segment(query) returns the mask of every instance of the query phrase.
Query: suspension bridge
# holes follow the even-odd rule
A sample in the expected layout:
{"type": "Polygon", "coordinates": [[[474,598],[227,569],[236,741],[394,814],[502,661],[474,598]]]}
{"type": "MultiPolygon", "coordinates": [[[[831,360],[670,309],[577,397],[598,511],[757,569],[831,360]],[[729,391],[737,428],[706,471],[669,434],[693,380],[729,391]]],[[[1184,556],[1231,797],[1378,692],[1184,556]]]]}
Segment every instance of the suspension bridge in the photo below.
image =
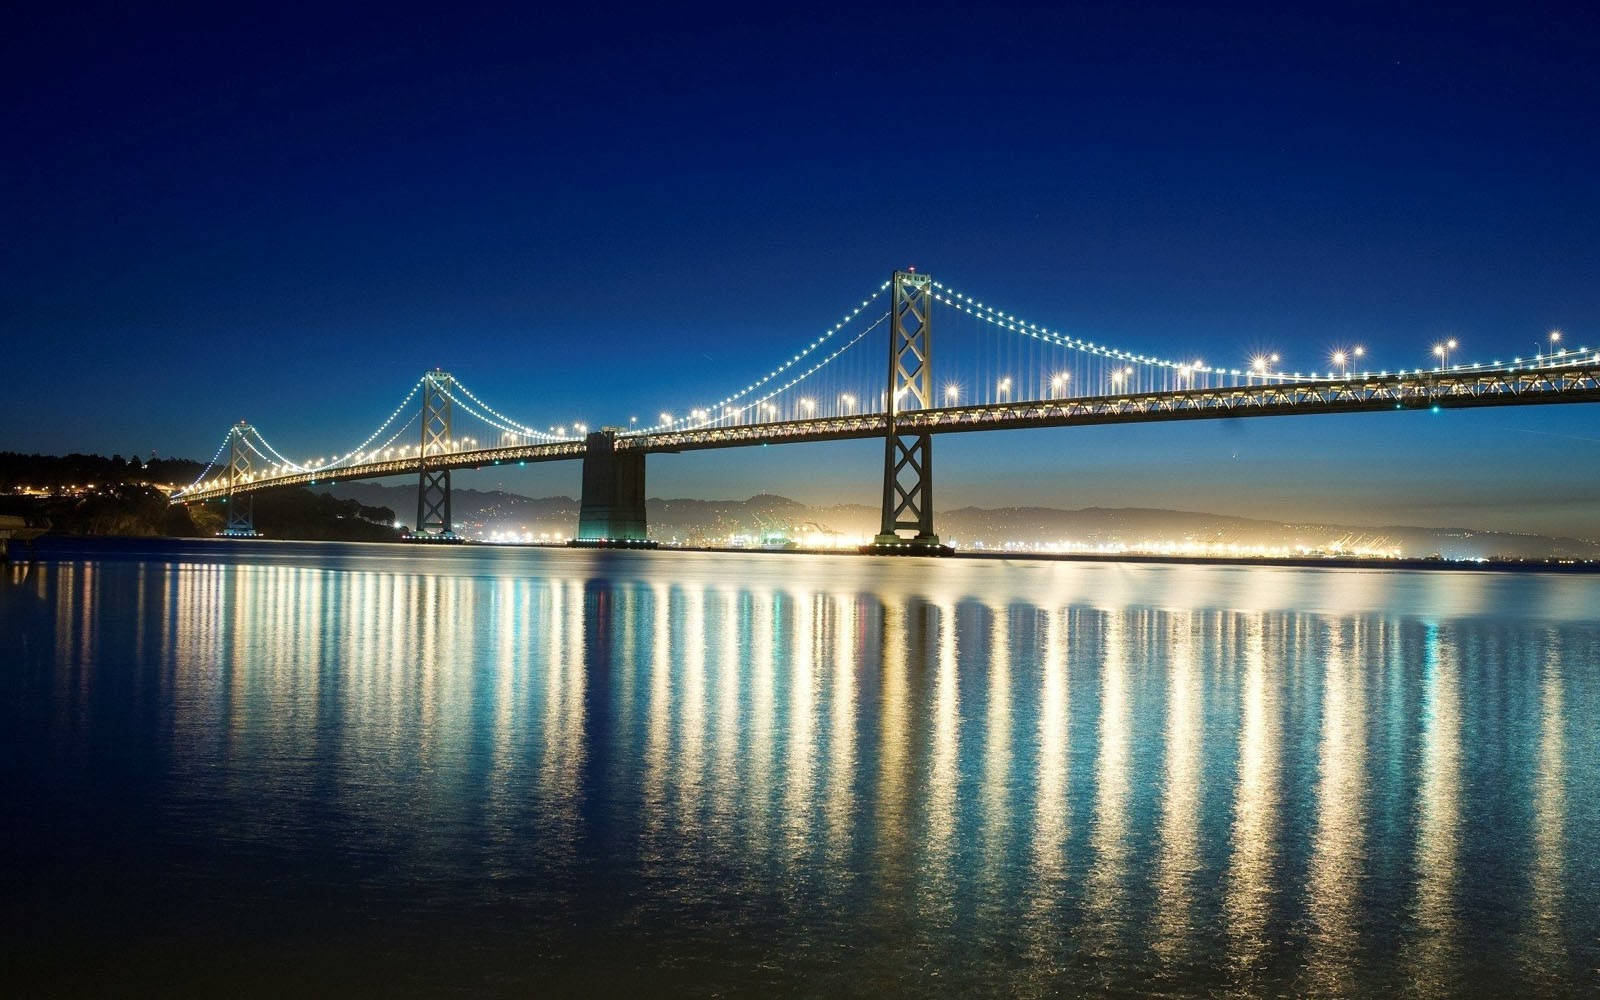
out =
{"type": "Polygon", "coordinates": [[[514,419],[484,401],[453,374],[439,369],[425,372],[377,429],[352,449],[305,462],[290,460],[247,421],[232,426],[198,480],[173,495],[173,503],[227,502],[227,535],[254,535],[252,496],[260,490],[406,475],[419,477],[418,507],[413,540],[454,540],[450,503],[452,471],[516,463],[582,461],[582,504],[576,545],[646,546],[645,456],[724,448],[869,438],[884,440],[881,531],[868,549],[885,553],[945,552],[934,527],[932,438],[951,433],[1098,424],[1600,401],[1600,351],[1555,347],[1505,361],[1452,363],[1453,340],[1434,346],[1434,365],[1407,370],[1354,371],[1361,349],[1335,352],[1332,371],[1281,372],[1274,354],[1253,358],[1241,369],[1137,353],[1075,337],[1020,318],[912,270],[899,271],[831,326],[762,376],[711,401],[660,412],[653,421],[592,429],[581,423],[535,425],[514,419]],[[932,356],[936,329],[941,352],[937,367],[932,356]]]}

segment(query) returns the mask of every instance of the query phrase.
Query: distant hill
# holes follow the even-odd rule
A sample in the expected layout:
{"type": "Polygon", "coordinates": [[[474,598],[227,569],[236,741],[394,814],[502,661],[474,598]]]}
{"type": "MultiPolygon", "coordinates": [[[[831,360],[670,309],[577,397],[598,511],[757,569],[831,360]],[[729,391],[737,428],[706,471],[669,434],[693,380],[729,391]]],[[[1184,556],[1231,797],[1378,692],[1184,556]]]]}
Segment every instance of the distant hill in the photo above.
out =
{"type": "MultiPolygon", "coordinates": [[[[1281,522],[1196,512],[1138,508],[1088,508],[1073,510],[1039,507],[984,508],[967,507],[938,511],[938,529],[943,538],[965,548],[999,548],[1011,543],[1145,548],[1169,541],[1280,548],[1398,550],[1404,557],[1421,558],[1436,554],[1449,558],[1600,558],[1600,541],[1458,528],[1434,529],[1411,526],[1365,526],[1281,522]]],[[[797,538],[820,535],[866,538],[878,530],[878,508],[860,504],[813,507],[782,496],[758,495],[745,500],[648,499],[647,516],[652,537],[692,544],[724,544],[730,536],[781,533],[797,538]]],[[[577,532],[580,502],[567,496],[532,498],[509,492],[456,489],[451,500],[457,531],[469,536],[488,535],[496,531],[569,538],[577,532]]],[[[333,494],[368,506],[392,508],[403,523],[415,518],[416,487],[350,482],[329,488],[333,494]]]]}
{"type": "MultiPolygon", "coordinates": [[[[202,474],[203,465],[188,459],[140,459],[81,454],[60,456],[0,452],[0,514],[20,515],[48,522],[52,534],[83,535],[209,537],[224,527],[226,508],[219,502],[191,505],[171,505],[168,494],[176,484],[187,484],[202,474]]],[[[392,540],[400,537],[393,525],[396,513],[380,504],[369,506],[300,488],[267,490],[253,497],[254,527],[271,539],[392,540]]]]}

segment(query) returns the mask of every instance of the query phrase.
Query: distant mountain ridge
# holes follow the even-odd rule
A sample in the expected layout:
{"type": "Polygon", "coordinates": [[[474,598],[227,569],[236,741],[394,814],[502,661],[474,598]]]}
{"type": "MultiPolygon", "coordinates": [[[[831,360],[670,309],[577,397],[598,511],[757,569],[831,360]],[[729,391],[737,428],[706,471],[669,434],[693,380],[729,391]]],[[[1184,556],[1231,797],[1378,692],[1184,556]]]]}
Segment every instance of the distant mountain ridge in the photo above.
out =
{"type": "MultiPolygon", "coordinates": [[[[938,529],[943,538],[965,548],[999,548],[1009,543],[1145,547],[1149,543],[1184,541],[1206,544],[1325,549],[1335,547],[1398,550],[1404,557],[1421,558],[1436,554],[1453,559],[1490,558],[1600,558],[1600,541],[1459,528],[1434,529],[1411,526],[1368,527],[1320,523],[1292,523],[1188,511],[1134,508],[964,507],[938,511],[938,529]]],[[[879,512],[875,506],[852,504],[813,507],[782,496],[763,494],[744,500],[650,499],[646,507],[651,536],[691,544],[719,544],[736,535],[756,537],[771,532],[797,537],[812,534],[868,537],[877,531],[879,512]]],[[[564,496],[533,498],[510,492],[455,489],[451,502],[458,531],[473,536],[497,531],[570,538],[577,532],[580,501],[564,496]]],[[[349,482],[329,488],[334,495],[374,507],[391,507],[403,523],[416,516],[416,488],[349,482]]]]}

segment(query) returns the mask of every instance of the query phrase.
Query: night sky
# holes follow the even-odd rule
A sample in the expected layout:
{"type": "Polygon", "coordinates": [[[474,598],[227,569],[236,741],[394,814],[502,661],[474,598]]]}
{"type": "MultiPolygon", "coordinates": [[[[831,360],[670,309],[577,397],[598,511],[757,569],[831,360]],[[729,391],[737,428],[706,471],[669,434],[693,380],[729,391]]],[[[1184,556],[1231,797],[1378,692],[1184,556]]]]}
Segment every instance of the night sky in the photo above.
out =
{"type": "MultiPolygon", "coordinates": [[[[1363,5],[1337,13],[1118,4],[1059,11],[963,12],[926,7],[836,15],[790,6],[624,13],[605,5],[507,13],[390,4],[341,13],[283,4],[250,16],[227,4],[184,14],[40,4],[11,12],[1,39],[0,332],[9,379],[0,401],[0,449],[210,456],[231,421],[247,417],[289,454],[320,455],[363,438],[427,366],[446,366],[499,408],[531,422],[608,424],[687,405],[766,371],[908,263],[1007,309],[1101,343],[1234,365],[1268,344],[1293,368],[1325,368],[1329,346],[1365,342],[1377,368],[1417,367],[1439,337],[1459,337],[1462,360],[1531,354],[1554,327],[1572,344],[1600,345],[1599,19],[1569,9],[1520,6],[1489,15],[1363,5]]],[[[938,439],[938,505],[1156,506],[1282,518],[1467,526],[1600,536],[1600,405],[1032,431],[938,439]]],[[[877,503],[882,446],[853,442],[652,458],[651,496],[743,497],[765,490],[812,501],[877,503]]],[[[576,494],[577,464],[459,476],[458,485],[576,494]]]]}

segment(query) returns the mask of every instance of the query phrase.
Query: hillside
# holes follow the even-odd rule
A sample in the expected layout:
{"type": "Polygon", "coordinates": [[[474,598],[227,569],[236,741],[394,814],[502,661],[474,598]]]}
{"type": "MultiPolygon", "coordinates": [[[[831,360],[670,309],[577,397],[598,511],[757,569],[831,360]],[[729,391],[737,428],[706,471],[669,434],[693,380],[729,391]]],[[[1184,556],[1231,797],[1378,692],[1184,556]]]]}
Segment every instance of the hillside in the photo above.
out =
{"type": "MultiPolygon", "coordinates": [[[[1600,541],[1456,528],[1437,529],[1411,526],[1369,526],[1280,522],[1198,512],[1137,508],[1088,508],[1073,510],[1042,507],[981,508],[965,507],[938,511],[938,528],[943,538],[964,548],[1001,548],[1011,545],[1066,545],[1078,548],[1149,548],[1181,543],[1284,549],[1385,551],[1416,559],[1436,554],[1453,559],[1491,558],[1600,558],[1600,541]]],[[[726,544],[731,537],[778,533],[797,538],[866,538],[877,531],[879,512],[868,505],[809,506],[781,496],[759,495],[743,500],[648,499],[647,514],[652,537],[690,544],[726,544]]],[[[495,531],[534,538],[570,538],[577,530],[580,502],[568,496],[532,498],[506,492],[456,489],[452,503],[457,531],[470,537],[490,537],[495,531]]],[[[416,508],[416,487],[353,483],[332,487],[334,495],[396,510],[401,521],[409,521],[416,508]]]]}

